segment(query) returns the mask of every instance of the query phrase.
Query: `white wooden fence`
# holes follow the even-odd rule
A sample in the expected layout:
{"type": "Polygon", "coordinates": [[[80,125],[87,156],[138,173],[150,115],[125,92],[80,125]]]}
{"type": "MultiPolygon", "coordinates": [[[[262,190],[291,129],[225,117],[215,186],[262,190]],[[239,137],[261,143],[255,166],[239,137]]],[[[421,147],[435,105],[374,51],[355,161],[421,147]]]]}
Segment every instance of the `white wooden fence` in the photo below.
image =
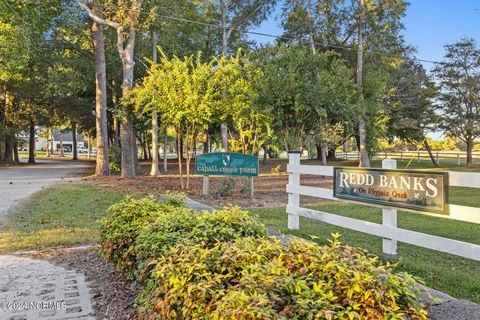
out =
{"type": "MultiPolygon", "coordinates": [[[[338,199],[333,197],[333,189],[305,186],[300,185],[300,174],[306,174],[333,177],[333,166],[300,165],[300,154],[291,152],[289,156],[289,162],[287,169],[289,176],[288,184],[286,188],[288,195],[288,204],[286,210],[288,214],[288,229],[297,231],[300,227],[300,216],[345,228],[378,236],[383,238],[383,253],[385,259],[396,259],[397,241],[480,261],[480,245],[460,241],[403,229],[397,227],[397,209],[383,207],[382,213],[383,223],[379,224],[333,214],[301,207],[300,202],[300,195],[308,196],[337,201],[338,199]]],[[[450,215],[428,214],[432,216],[480,224],[480,208],[455,205],[450,205],[450,215]]],[[[480,173],[449,172],[449,186],[480,188],[480,173]]],[[[384,168],[396,168],[396,164],[392,167],[394,160],[385,160],[384,168]]]]}
{"type": "MultiPolygon", "coordinates": [[[[422,161],[430,161],[430,154],[426,151],[401,151],[397,152],[385,151],[380,151],[372,154],[372,159],[377,160],[389,158],[390,159],[396,159],[402,162],[405,161],[414,161],[419,163],[422,161]]],[[[460,151],[432,151],[433,156],[439,164],[446,163],[461,165],[466,163],[467,153],[460,151]]],[[[360,156],[356,150],[351,152],[336,152],[335,157],[340,159],[349,160],[358,160],[360,156]]],[[[475,163],[480,161],[480,152],[472,152],[472,158],[475,163]]]]}

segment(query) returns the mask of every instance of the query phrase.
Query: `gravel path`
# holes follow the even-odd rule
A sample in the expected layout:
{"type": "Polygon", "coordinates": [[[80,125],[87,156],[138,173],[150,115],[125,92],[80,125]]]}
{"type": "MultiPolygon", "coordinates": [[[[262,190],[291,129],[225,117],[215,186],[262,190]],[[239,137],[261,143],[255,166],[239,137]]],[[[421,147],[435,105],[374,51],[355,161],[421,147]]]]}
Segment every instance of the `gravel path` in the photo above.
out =
{"type": "MultiPolygon", "coordinates": [[[[70,319],[89,320],[95,319],[95,314],[92,302],[90,290],[83,274],[79,272],[71,271],[45,261],[3,254],[0,258],[0,320],[70,319]]],[[[34,193],[49,185],[64,179],[73,180],[81,174],[87,172],[90,166],[88,162],[59,160],[40,160],[38,164],[33,166],[25,166],[0,169],[0,217],[17,204],[34,193]]]]}

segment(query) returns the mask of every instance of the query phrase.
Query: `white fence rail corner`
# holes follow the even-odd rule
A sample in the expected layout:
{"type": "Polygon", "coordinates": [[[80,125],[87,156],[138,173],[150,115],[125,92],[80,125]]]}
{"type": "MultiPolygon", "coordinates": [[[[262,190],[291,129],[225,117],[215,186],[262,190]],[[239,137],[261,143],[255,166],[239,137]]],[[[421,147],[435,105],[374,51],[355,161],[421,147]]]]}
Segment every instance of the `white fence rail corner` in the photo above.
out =
{"type": "MultiPolygon", "coordinates": [[[[300,153],[290,153],[287,169],[289,176],[288,184],[286,188],[288,195],[288,204],[286,209],[288,216],[288,229],[293,230],[300,230],[300,217],[304,217],[341,227],[377,236],[383,238],[382,247],[384,259],[389,260],[396,259],[397,251],[397,241],[480,261],[480,245],[455,240],[399,228],[397,226],[397,209],[382,207],[382,224],[374,223],[301,207],[300,202],[300,195],[330,200],[340,201],[333,196],[333,189],[305,186],[300,185],[300,175],[304,174],[333,177],[333,166],[300,165],[300,153]]],[[[480,224],[480,208],[456,205],[450,205],[450,215],[426,214],[436,217],[480,224]]],[[[480,188],[480,173],[449,172],[449,186],[480,188]]],[[[383,166],[390,169],[396,168],[396,161],[387,159],[383,166]]]]}

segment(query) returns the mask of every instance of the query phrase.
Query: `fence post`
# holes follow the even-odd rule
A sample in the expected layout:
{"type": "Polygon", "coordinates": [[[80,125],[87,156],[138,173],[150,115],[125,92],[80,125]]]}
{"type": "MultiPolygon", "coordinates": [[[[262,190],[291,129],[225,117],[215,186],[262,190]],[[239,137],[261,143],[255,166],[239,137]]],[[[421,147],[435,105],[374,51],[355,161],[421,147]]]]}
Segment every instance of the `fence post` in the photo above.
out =
{"type": "Polygon", "coordinates": [[[458,166],[461,165],[460,158],[460,153],[457,153],[457,164],[458,166]]]}
{"type": "MultiPolygon", "coordinates": [[[[387,261],[393,261],[397,259],[397,242],[398,241],[386,238],[382,238],[382,245],[383,259],[387,261]]],[[[397,209],[388,208],[386,209],[382,209],[382,225],[392,227],[397,227],[397,209]]],[[[382,168],[387,169],[397,169],[397,161],[394,159],[384,159],[382,162],[382,168]]]]}
{"type": "Polygon", "coordinates": [[[203,182],[202,191],[202,195],[209,195],[209,176],[207,175],[203,175],[203,182]]]}
{"type": "Polygon", "coordinates": [[[401,151],[400,154],[400,159],[402,163],[403,161],[403,151],[401,151]]]}
{"type": "Polygon", "coordinates": [[[440,164],[439,159],[439,152],[437,152],[436,156],[437,164],[440,164]]]}
{"type": "Polygon", "coordinates": [[[420,152],[418,152],[418,163],[420,163],[420,152]]]}
{"type": "MultiPolygon", "coordinates": [[[[299,224],[299,215],[288,213],[288,230],[299,230],[300,225],[299,224]]],[[[288,195],[288,206],[299,207],[300,205],[300,194],[290,193],[288,195]]],[[[289,185],[300,186],[300,172],[290,172],[288,180],[289,185]]],[[[289,165],[300,165],[300,152],[292,151],[289,154],[289,165]]]]}

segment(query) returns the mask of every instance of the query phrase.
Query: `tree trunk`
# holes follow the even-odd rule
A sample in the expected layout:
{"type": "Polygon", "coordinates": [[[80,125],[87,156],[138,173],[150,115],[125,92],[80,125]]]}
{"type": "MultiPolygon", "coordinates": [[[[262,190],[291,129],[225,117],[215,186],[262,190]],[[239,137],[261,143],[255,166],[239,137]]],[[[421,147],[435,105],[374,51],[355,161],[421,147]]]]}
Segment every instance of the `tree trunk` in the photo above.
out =
{"type": "Polygon", "coordinates": [[[143,153],[143,160],[148,160],[147,144],[147,139],[146,134],[142,134],[143,139],[142,137],[141,145],[143,153]]]}
{"type": "Polygon", "coordinates": [[[184,189],[183,177],[182,166],[182,151],[180,147],[180,139],[181,141],[180,131],[178,130],[176,134],[177,134],[177,150],[178,162],[179,176],[180,174],[181,189],[184,189]]]}
{"type": "MultiPolygon", "coordinates": [[[[90,133],[88,133],[87,136],[87,145],[88,143],[87,150],[87,157],[89,161],[91,158],[91,142],[90,133]]],[[[98,175],[97,172],[96,174],[98,175]]],[[[109,175],[109,172],[108,173],[109,175]]]]}
{"type": "Polygon", "coordinates": [[[168,166],[167,151],[168,137],[167,133],[167,129],[165,129],[164,132],[164,148],[163,152],[164,156],[163,163],[164,168],[164,172],[168,172],[168,166]]]}
{"type": "MultiPolygon", "coordinates": [[[[227,28],[227,20],[229,8],[229,1],[225,0],[220,0],[221,8],[221,12],[222,18],[221,16],[222,34],[222,55],[226,57],[228,52],[229,31],[227,28]]],[[[226,123],[222,123],[221,128],[222,148],[224,152],[229,152],[228,133],[228,128],[226,123]]]]}
{"type": "Polygon", "coordinates": [[[78,146],[77,139],[77,127],[75,122],[72,122],[72,134],[73,138],[72,143],[72,160],[78,160],[78,156],[77,147],[78,146]]]}
{"type": "Polygon", "coordinates": [[[134,165],[135,171],[139,169],[140,167],[138,154],[138,150],[137,137],[136,135],[137,131],[134,124],[132,124],[133,128],[132,140],[133,152],[134,165]]]}
{"type": "Polygon", "coordinates": [[[184,140],[180,135],[179,146],[180,152],[182,160],[185,160],[184,149],[184,140]]]}
{"type": "Polygon", "coordinates": [[[18,149],[18,140],[16,136],[14,134],[13,141],[13,149],[14,161],[15,163],[19,163],[20,162],[19,158],[18,149]]]}
{"type": "Polygon", "coordinates": [[[121,147],[120,131],[120,127],[119,123],[118,116],[114,115],[113,120],[114,138],[114,144],[120,147],[121,147]]]}
{"type": "Polygon", "coordinates": [[[47,135],[46,148],[45,152],[46,150],[46,156],[49,157],[50,157],[50,130],[51,129],[47,128],[47,135]]]}
{"type": "Polygon", "coordinates": [[[467,159],[466,166],[468,167],[472,167],[474,166],[472,153],[473,149],[473,144],[474,146],[473,140],[472,138],[468,138],[466,142],[467,148],[466,153],[467,151],[467,159]]]}
{"type": "MultiPolygon", "coordinates": [[[[130,114],[130,109],[128,106],[123,117],[121,127],[122,131],[121,135],[122,147],[122,153],[121,174],[122,178],[131,179],[135,178],[136,161],[137,157],[135,153],[136,148],[133,124],[133,120],[130,114]]],[[[122,60],[123,71],[122,94],[122,98],[127,99],[133,86],[134,56],[134,48],[136,32],[134,28],[131,28],[127,45],[123,50],[119,49],[119,53],[122,60]]],[[[118,44],[123,48],[124,43],[118,44]]],[[[117,30],[117,34],[122,31],[117,30]]]]}
{"type": "Polygon", "coordinates": [[[204,154],[209,153],[209,133],[208,129],[209,128],[205,129],[203,143],[203,152],[204,154]]]}
{"type": "Polygon", "coordinates": [[[266,163],[267,156],[268,152],[268,148],[266,144],[264,144],[263,147],[263,157],[262,164],[265,165],[266,163]]]}
{"type": "Polygon", "coordinates": [[[29,131],[29,154],[28,163],[32,164],[35,163],[35,125],[33,121],[34,120],[30,120],[29,131]]]}
{"type": "Polygon", "coordinates": [[[327,149],[326,151],[327,147],[324,145],[322,145],[321,148],[321,157],[322,165],[326,166],[327,164],[327,149]]]}
{"type": "Polygon", "coordinates": [[[424,139],[424,145],[426,149],[427,150],[431,160],[434,166],[435,167],[439,167],[439,165],[432,152],[432,150],[427,140],[428,139],[424,139]]]}
{"type": "Polygon", "coordinates": [[[185,136],[184,143],[185,141],[186,157],[186,175],[187,177],[186,182],[186,186],[187,190],[189,188],[190,172],[190,158],[189,139],[189,133],[187,129],[185,136]]]}
{"type": "MultiPolygon", "coordinates": [[[[159,139],[158,134],[159,130],[158,125],[158,116],[156,112],[152,112],[152,154],[153,152],[152,159],[151,170],[150,175],[155,176],[160,174],[159,163],[159,139]]],[[[152,32],[153,47],[152,58],[153,62],[157,63],[157,47],[158,37],[156,32],[152,32]]]]}
{"type": "Polygon", "coordinates": [[[54,141],[55,143],[54,138],[53,129],[51,128],[50,127],[49,132],[51,138],[50,145],[50,154],[53,155],[54,151],[54,141]]]}
{"type": "MultiPolygon", "coordinates": [[[[60,156],[63,157],[64,157],[63,142],[63,133],[60,127],[59,129],[59,138],[60,152],[60,156]]],[[[73,150],[72,151],[73,153],[73,150]]]]}
{"type": "MultiPolygon", "coordinates": [[[[107,95],[106,76],[105,53],[105,45],[103,31],[103,26],[95,22],[92,25],[92,33],[95,58],[96,92],[96,142],[97,140],[96,165],[95,174],[98,176],[110,176],[108,137],[108,131],[107,124],[108,120],[107,115],[107,95]]],[[[115,108],[116,100],[115,89],[113,80],[112,99],[115,108]]],[[[88,155],[90,159],[90,141],[88,141],[88,155]]],[[[114,138],[118,142],[118,138],[114,132],[114,138]]],[[[114,126],[114,130],[117,131],[118,121],[117,122],[117,127],[114,126]]],[[[114,124],[116,119],[114,114],[114,124]]]]}
{"type": "Polygon", "coordinates": [[[360,109],[359,116],[359,122],[358,129],[359,139],[360,149],[359,147],[360,156],[359,167],[370,167],[370,161],[367,148],[366,125],[366,111],[364,106],[363,83],[363,27],[365,15],[365,9],[366,11],[364,0],[359,0],[360,4],[360,12],[358,24],[358,40],[357,61],[356,80],[359,93],[359,102],[358,104],[360,109]]]}
{"type": "Polygon", "coordinates": [[[9,163],[13,163],[14,161],[14,156],[13,152],[14,144],[14,139],[13,135],[7,132],[5,135],[5,146],[4,161],[9,163]]]}
{"type": "Polygon", "coordinates": [[[112,79],[112,101],[113,109],[114,111],[112,116],[113,118],[113,144],[119,146],[120,146],[120,128],[118,119],[118,115],[116,113],[118,107],[117,98],[116,84],[115,79],[112,79]]]}
{"type": "Polygon", "coordinates": [[[322,148],[321,144],[317,143],[316,146],[316,158],[317,160],[321,160],[322,154],[322,148]]]}

